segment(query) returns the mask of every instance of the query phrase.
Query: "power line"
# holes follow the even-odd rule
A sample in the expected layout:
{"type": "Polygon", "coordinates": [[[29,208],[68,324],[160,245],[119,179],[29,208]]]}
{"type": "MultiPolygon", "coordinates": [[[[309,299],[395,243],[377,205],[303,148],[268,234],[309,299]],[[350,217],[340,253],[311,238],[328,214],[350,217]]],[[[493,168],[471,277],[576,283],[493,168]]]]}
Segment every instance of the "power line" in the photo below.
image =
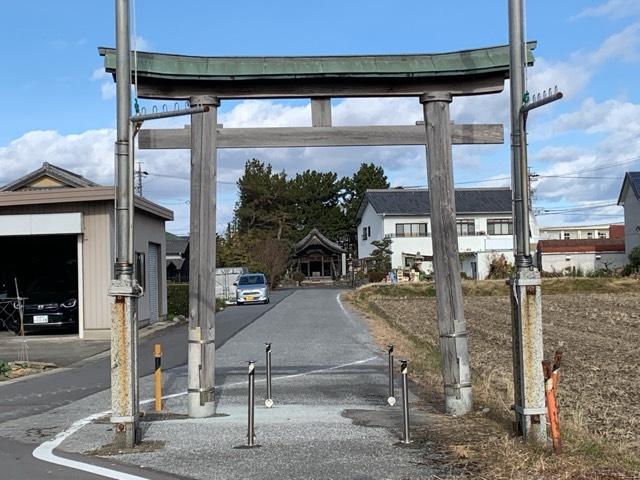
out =
{"type": "MultiPolygon", "coordinates": [[[[612,167],[630,164],[640,161],[640,156],[633,159],[620,162],[611,163],[605,166],[583,169],[571,172],[567,172],[563,174],[551,175],[543,175],[533,174],[532,178],[561,178],[592,179],[605,180],[603,179],[619,180],[621,177],[593,177],[587,176],[585,177],[577,176],[583,173],[587,173],[597,171],[608,169],[612,167]]],[[[456,182],[455,185],[459,185],[481,183],[485,183],[504,180],[510,180],[511,176],[506,176],[504,177],[499,177],[461,182],[456,182]]],[[[420,188],[418,187],[405,187],[408,188],[420,188]]]]}
{"type": "Polygon", "coordinates": [[[588,210],[597,210],[603,208],[607,208],[613,206],[617,206],[617,203],[611,203],[609,204],[604,204],[579,207],[570,208],[544,209],[542,213],[557,213],[578,212],[588,210]]]}
{"type": "MultiPolygon", "coordinates": [[[[173,179],[177,179],[181,180],[190,181],[190,177],[174,175],[161,174],[157,173],[150,173],[149,171],[148,175],[157,177],[173,179]]],[[[234,185],[235,187],[236,183],[237,182],[225,181],[217,180],[216,183],[223,184],[234,185]]]]}
{"type": "Polygon", "coordinates": [[[613,217],[617,217],[623,214],[620,213],[616,214],[615,213],[609,214],[597,214],[581,213],[577,212],[573,213],[569,212],[570,213],[564,212],[551,212],[547,213],[540,213],[535,216],[563,215],[566,216],[579,216],[584,217],[585,215],[589,217],[606,217],[608,218],[613,217]]]}

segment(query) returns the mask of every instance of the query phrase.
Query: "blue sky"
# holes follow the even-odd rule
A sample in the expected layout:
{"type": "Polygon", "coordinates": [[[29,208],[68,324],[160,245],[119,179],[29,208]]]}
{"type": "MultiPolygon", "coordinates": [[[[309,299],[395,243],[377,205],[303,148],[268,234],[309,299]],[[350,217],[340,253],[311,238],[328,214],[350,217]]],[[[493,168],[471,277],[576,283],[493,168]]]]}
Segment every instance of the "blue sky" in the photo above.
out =
{"type": "MultiPolygon", "coordinates": [[[[538,41],[536,66],[527,72],[531,92],[558,85],[567,98],[531,115],[529,143],[532,170],[543,177],[536,184],[536,207],[552,211],[595,204],[607,206],[538,217],[541,224],[621,221],[621,208],[607,205],[616,198],[625,170],[640,170],[640,108],[637,78],[640,73],[640,3],[636,0],[548,1],[528,2],[526,38],[538,41]]],[[[507,1],[430,1],[383,2],[378,0],[239,2],[132,0],[136,15],[134,26],[139,50],[208,55],[298,55],[436,52],[507,44],[507,1]]],[[[0,183],[5,183],[47,161],[78,172],[101,183],[112,183],[114,106],[112,79],[102,74],[97,46],[114,46],[114,1],[4,1],[0,7],[5,24],[0,32],[3,65],[0,88],[4,93],[0,133],[0,183]]],[[[425,153],[423,148],[304,149],[221,152],[219,159],[219,179],[234,183],[247,158],[258,157],[291,174],[306,168],[337,170],[340,175],[351,174],[361,161],[372,161],[383,165],[394,185],[418,185],[426,183],[425,153]]],[[[188,229],[188,182],[157,175],[188,176],[188,152],[138,152],[145,169],[153,174],[146,179],[145,195],[176,210],[176,220],[169,228],[181,233],[188,229]]],[[[307,102],[222,102],[220,120],[228,126],[306,125],[310,117],[307,102]]],[[[509,147],[454,147],[455,181],[463,186],[486,186],[505,183],[500,179],[509,174],[509,147]]],[[[412,123],[422,117],[417,99],[379,100],[338,100],[334,101],[335,123],[350,124],[412,123]]],[[[456,99],[451,111],[458,122],[503,122],[508,139],[508,97],[506,92],[497,96],[456,99]]],[[[230,219],[235,199],[235,187],[229,184],[219,184],[219,229],[230,219]]]]}

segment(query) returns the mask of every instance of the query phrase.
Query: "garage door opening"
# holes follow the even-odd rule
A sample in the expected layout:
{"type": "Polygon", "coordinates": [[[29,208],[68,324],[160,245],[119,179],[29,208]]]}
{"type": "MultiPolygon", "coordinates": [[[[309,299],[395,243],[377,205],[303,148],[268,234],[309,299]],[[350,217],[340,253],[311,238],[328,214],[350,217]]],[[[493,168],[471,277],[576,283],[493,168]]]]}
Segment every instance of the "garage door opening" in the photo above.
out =
{"type": "Polygon", "coordinates": [[[79,313],[81,300],[78,287],[78,235],[31,235],[29,236],[10,236],[0,237],[0,249],[5,253],[0,274],[0,289],[5,291],[8,296],[16,297],[15,285],[17,279],[20,296],[25,297],[24,322],[26,333],[79,333],[79,313]]]}

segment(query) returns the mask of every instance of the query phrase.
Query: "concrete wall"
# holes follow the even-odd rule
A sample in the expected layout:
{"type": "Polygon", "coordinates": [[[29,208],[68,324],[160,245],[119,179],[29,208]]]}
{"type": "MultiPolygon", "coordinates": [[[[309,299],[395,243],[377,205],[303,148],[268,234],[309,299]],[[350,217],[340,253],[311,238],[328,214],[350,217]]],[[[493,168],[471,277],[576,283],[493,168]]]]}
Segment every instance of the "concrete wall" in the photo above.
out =
{"type": "Polygon", "coordinates": [[[627,255],[622,252],[580,253],[569,253],[543,253],[541,256],[541,269],[546,272],[552,272],[561,273],[566,271],[570,272],[574,269],[580,269],[584,273],[605,268],[606,263],[609,269],[613,269],[623,267],[627,262],[627,255]]]}
{"type": "Polygon", "coordinates": [[[624,215],[625,249],[627,256],[635,246],[640,245],[640,201],[636,198],[632,188],[628,187],[624,201],[624,215]]]}

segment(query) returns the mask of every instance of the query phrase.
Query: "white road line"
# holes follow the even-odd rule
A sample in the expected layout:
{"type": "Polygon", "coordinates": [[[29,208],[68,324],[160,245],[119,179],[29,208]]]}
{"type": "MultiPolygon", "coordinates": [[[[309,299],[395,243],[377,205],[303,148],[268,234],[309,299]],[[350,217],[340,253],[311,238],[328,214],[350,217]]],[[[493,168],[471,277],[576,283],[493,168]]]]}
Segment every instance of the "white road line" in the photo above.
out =
{"type": "MultiPolygon", "coordinates": [[[[54,438],[43,443],[34,449],[33,456],[38,459],[47,462],[117,480],[149,480],[148,478],[117,471],[91,464],[65,458],[55,455],[54,451],[63,441],[88,424],[95,420],[111,413],[111,410],[93,414],[77,421],[73,423],[71,427],[58,433],[54,438]]],[[[365,363],[378,359],[377,355],[366,359],[352,362],[336,366],[295,374],[274,377],[273,381],[290,379],[308,375],[316,374],[365,363]]],[[[188,392],[180,392],[163,396],[162,399],[167,399],[185,396],[188,392]]],[[[245,385],[247,382],[235,382],[235,383],[223,385],[217,385],[216,388],[228,387],[241,385],[245,385]]],[[[154,401],[154,399],[148,399],[140,402],[140,404],[147,404],[154,401]]],[[[257,381],[263,381],[266,379],[260,379],[257,381]]]]}

